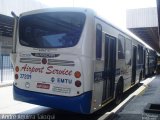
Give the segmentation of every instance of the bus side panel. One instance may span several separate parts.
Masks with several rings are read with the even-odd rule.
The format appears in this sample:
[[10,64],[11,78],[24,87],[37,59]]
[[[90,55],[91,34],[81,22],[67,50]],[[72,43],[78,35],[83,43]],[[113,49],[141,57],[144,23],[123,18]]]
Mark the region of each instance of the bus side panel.
[[[117,34],[117,33],[116,29],[112,27],[108,24],[104,22],[97,18],[95,18],[95,36],[96,34],[96,27],[98,24],[102,26],[102,54],[101,59],[97,60],[96,58],[96,39],[94,39],[95,41],[93,41],[94,45],[94,55],[95,53],[94,62],[94,81],[93,90],[92,105],[91,112],[93,112],[99,109],[104,105],[110,101],[114,98],[114,95],[110,98],[107,95],[111,92],[110,89],[108,90],[111,83],[107,82],[106,84],[106,82],[108,78],[104,78],[104,73],[105,67],[105,59],[109,59],[107,58],[105,58],[105,49],[109,49],[109,48],[105,46],[108,44],[108,45],[112,43],[109,42],[109,43],[106,43],[108,40],[106,36],[107,35],[112,37],[110,38],[116,38]],[[112,93],[114,94],[116,92],[113,91]],[[103,96],[104,98],[106,100],[103,100]],[[115,59],[117,58],[115,55]],[[115,48],[117,49],[116,45]],[[96,36],[94,37],[96,38]],[[113,79],[115,79],[114,77]],[[115,85],[114,86],[115,88]]]

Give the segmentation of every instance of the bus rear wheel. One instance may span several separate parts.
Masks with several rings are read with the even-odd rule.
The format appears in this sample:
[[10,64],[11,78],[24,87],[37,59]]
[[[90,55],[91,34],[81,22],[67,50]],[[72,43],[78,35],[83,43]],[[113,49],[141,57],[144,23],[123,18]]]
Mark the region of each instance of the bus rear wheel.
[[139,84],[142,80],[142,71],[139,76]]
[[116,105],[120,104],[121,100],[122,102],[123,94],[123,84],[120,80],[120,82],[118,82],[116,89],[115,103]]

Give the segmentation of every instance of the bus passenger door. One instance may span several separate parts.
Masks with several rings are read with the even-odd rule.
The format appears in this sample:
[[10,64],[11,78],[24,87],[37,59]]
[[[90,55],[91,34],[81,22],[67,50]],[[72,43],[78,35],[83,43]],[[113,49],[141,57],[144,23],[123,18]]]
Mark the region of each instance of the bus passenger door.
[[137,54],[137,47],[135,46],[133,46],[132,60],[132,76],[131,85],[135,84],[136,76],[136,68]]
[[105,35],[105,47],[104,58],[105,60],[104,65],[105,63],[104,67],[103,78],[104,79],[103,90],[102,103],[104,103],[113,98],[114,92],[115,76],[116,60],[116,38],[109,35]]

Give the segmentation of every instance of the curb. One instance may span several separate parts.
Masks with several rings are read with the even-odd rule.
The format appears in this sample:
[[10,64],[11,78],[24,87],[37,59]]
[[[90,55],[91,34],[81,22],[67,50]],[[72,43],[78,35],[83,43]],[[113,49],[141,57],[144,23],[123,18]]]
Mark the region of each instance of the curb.
[[99,118],[97,119],[100,120],[108,120],[114,116],[118,111],[125,107],[125,105],[129,102],[135,97],[143,93],[148,86],[148,84],[154,80],[156,78],[154,77],[148,80],[147,78],[143,83],[143,85],[131,94],[123,101],[116,107],[111,111],[106,113]]
[[0,88],[4,87],[11,86],[14,84],[12,83],[3,83],[5,84],[0,84]]

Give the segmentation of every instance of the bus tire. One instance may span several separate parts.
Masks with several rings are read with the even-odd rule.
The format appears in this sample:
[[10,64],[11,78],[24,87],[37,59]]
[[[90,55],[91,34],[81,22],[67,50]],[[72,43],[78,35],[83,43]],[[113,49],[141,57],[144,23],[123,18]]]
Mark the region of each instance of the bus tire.
[[123,92],[123,83],[121,79],[120,79],[117,85],[116,89],[115,102],[116,105],[120,104],[121,100],[122,102]]

